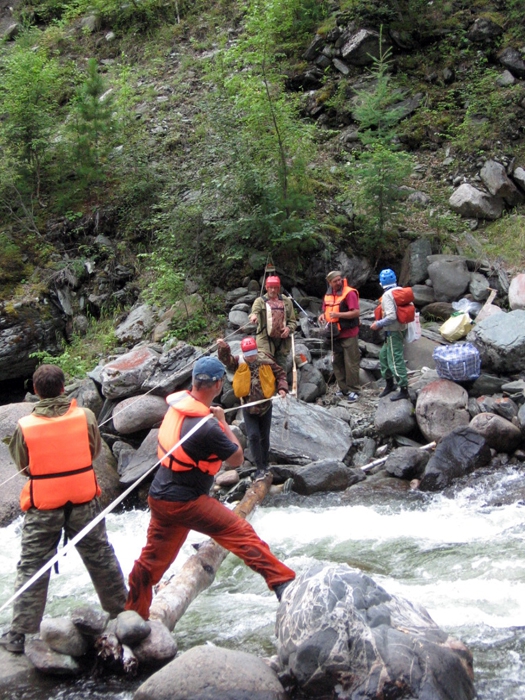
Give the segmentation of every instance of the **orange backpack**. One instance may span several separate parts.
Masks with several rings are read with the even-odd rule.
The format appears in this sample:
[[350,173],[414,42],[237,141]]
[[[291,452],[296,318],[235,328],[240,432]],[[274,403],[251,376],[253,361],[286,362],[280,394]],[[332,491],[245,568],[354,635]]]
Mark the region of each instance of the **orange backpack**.
[[[395,288],[392,292],[393,297],[396,304],[396,313],[398,322],[405,324],[414,321],[415,316],[414,295],[412,287]],[[380,320],[382,317],[382,308],[380,303],[374,311],[375,320]]]

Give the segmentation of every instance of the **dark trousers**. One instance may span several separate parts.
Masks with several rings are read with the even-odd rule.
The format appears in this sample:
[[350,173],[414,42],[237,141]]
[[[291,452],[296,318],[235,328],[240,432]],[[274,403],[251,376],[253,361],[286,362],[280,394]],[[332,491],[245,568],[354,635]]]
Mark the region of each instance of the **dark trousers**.
[[275,557],[266,543],[259,538],[250,524],[218,501],[203,494],[195,500],[184,502],[170,502],[149,498],[148,502],[151,510],[151,518],[147,534],[147,542],[133,568],[129,577],[129,594],[125,609],[137,611],[144,619],[148,619],[152,598],[152,587],[158,583],[165,572],[174,561],[190,530],[194,530],[211,537],[220,545],[237,555],[252,569],[262,575],[271,590],[279,584],[295,579],[295,573]]
[[272,404],[264,414],[250,414],[246,408],[243,412],[243,415],[247,437],[250,449],[256,465],[258,469],[265,469],[268,465],[268,460],[270,441],[270,435],[272,411]]

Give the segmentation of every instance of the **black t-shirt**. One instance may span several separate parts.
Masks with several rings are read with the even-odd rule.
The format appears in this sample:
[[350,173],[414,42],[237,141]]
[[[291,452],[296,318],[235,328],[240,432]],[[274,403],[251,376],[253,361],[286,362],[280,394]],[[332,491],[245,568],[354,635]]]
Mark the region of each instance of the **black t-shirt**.
[[[149,495],[156,500],[175,501],[187,501],[194,500],[204,494],[208,494],[214,480],[213,476],[197,468],[186,471],[175,471],[160,464],[150,488]],[[195,461],[208,459],[212,454],[224,461],[239,448],[225,434],[215,418],[211,418],[198,430],[183,443],[183,449]],[[200,421],[202,417],[186,417],[182,424],[181,437],[185,435]]]

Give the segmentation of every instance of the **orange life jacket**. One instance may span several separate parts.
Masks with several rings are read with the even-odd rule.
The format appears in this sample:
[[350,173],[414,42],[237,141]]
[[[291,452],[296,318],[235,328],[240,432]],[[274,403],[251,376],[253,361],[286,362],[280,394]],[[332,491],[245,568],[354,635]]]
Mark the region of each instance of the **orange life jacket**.
[[[189,391],[185,390],[168,396],[167,401],[170,406],[159,429],[158,440],[158,457],[162,465],[175,471],[188,471],[195,468],[214,476],[220,469],[222,462],[216,455],[211,455],[205,460],[196,461],[189,456],[181,445],[168,454],[173,446],[181,440],[181,430],[184,419],[188,417],[204,417],[210,414],[210,409],[191,395]],[[220,428],[224,430],[223,426],[219,423]]]
[[[414,294],[412,287],[405,287],[401,288],[392,289],[392,295],[396,304],[396,315],[397,321],[404,324],[411,323],[415,318]],[[374,310],[374,314],[375,320],[381,320],[383,316],[382,306],[381,304],[382,296],[379,300],[379,304]]]
[[20,419],[19,424],[28,451],[29,461],[29,480],[23,487],[20,497],[20,506],[24,512],[32,506],[43,511],[62,507],[68,503],[79,504],[88,502],[101,493],[92,464],[87,419],[85,413],[73,399],[67,412],[61,416],[51,417],[40,416],[33,414]]
[[[346,279],[343,279],[343,288],[339,295],[334,294],[330,292],[327,292],[324,297],[324,301],[325,309],[323,313],[326,321],[330,323],[330,313],[333,312],[337,313],[342,312],[340,306],[345,299],[349,292],[355,292],[359,301],[359,293],[356,289],[349,286]],[[340,318],[335,321],[333,321],[339,330],[344,329],[354,328],[359,326],[359,318],[358,317],[351,319],[344,319]]]

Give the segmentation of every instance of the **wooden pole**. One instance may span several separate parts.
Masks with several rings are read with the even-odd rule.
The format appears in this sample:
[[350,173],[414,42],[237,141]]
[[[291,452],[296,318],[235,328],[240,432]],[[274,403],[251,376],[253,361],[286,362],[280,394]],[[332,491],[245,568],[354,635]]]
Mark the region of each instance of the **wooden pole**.
[[[160,620],[168,629],[172,631],[190,604],[200,593],[211,585],[219,568],[229,552],[210,539],[199,546],[197,552],[186,561],[179,573],[172,577],[167,585],[162,588],[154,598],[150,611],[150,619]],[[247,518],[258,504],[262,502],[267,494],[272,481],[272,476],[270,472],[264,479],[254,482],[234,510],[241,518]]]

